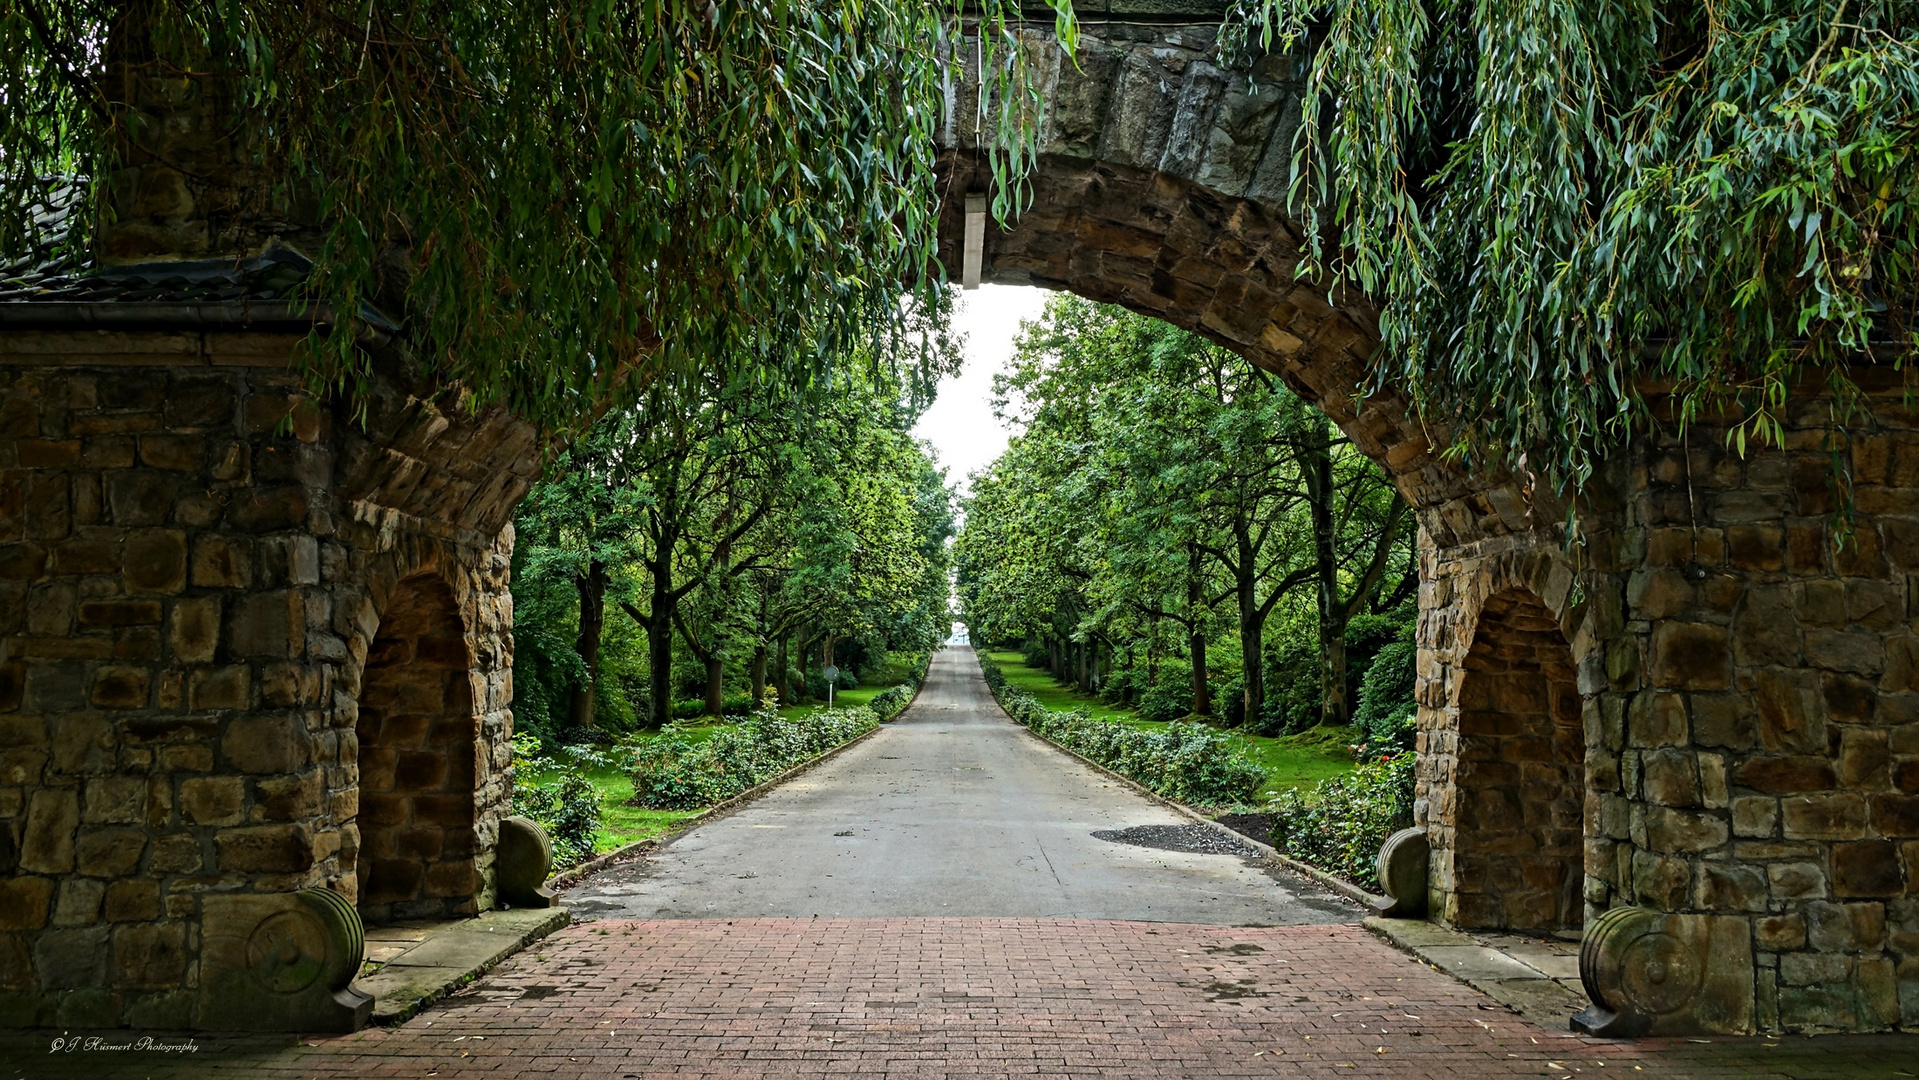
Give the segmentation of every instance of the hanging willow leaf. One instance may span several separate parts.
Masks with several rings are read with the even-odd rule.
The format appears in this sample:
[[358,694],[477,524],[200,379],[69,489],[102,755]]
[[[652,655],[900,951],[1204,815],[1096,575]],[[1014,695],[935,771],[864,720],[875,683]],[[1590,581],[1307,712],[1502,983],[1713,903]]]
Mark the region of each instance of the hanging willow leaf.
[[[163,64],[234,85],[253,161],[292,202],[313,207],[313,290],[339,310],[352,310],[387,287],[379,271],[398,257],[408,270],[400,302],[423,362],[469,389],[474,404],[503,403],[542,423],[564,425],[658,373],[720,363],[823,365],[877,325],[901,357],[916,353],[900,315],[902,290],[927,298],[942,284],[936,244],[935,134],[954,41],[977,20],[1004,101],[1027,101],[1028,62],[1002,47],[1014,0],[942,4],[816,0],[595,0],[557,5],[510,0],[0,0],[0,251],[6,259],[88,255],[100,194],[90,184],[117,169],[116,108],[103,85],[114,32],[139,15]],[[304,354],[314,390],[350,390],[367,374],[350,327],[337,327]],[[996,110],[989,151],[1004,187],[1031,163],[1037,112],[1024,107]],[[55,253],[34,215],[77,177],[85,181]],[[1070,5],[1054,0],[1068,28]]]
[[[1405,386],[1428,416],[1475,418],[1452,426],[1460,455],[1526,458],[1575,487],[1648,416],[1642,385],[1674,386],[1683,417],[1751,416],[1729,430],[1734,449],[1784,438],[1784,390],[1819,372],[1841,387],[1852,364],[1901,364],[1914,353],[1915,250],[1919,250],[1919,4],[1911,0],[1735,0],[1707,5],[1671,0],[1625,4],[1555,0],[1241,0],[1223,44],[1231,51],[1256,43],[1308,53],[1304,114],[1296,145],[1293,207],[1308,235],[1308,268],[1329,288],[1355,284],[1382,307],[1376,378]],[[1848,423],[1850,393],[1828,395],[1833,426]]]

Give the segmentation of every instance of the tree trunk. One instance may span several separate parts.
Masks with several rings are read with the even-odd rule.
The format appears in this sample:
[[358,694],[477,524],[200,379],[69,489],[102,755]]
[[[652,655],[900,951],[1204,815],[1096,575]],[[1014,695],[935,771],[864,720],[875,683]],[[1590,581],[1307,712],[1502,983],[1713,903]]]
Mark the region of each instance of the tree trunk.
[[1201,576],[1202,554],[1197,544],[1189,544],[1189,567],[1187,605],[1189,619],[1189,646],[1192,669],[1193,714],[1201,716],[1211,716],[1211,700],[1206,675],[1206,648],[1204,620],[1201,616],[1203,593],[1203,582]]
[[574,689],[569,705],[569,726],[585,728],[594,728],[596,691],[601,645],[605,622],[605,593],[609,583],[607,568],[600,560],[589,558],[587,572],[576,579],[580,608],[579,631],[575,647],[585,669],[584,681]]
[[706,681],[704,712],[708,715],[715,716],[721,715],[723,707],[723,660],[717,652],[705,657]]
[[1210,694],[1206,676],[1206,642],[1203,632],[1195,631],[1191,636],[1193,713],[1202,716],[1210,716],[1211,712]]
[[[672,651],[673,629],[670,616],[665,617],[655,614],[645,624],[649,655],[649,684],[651,700],[650,726],[656,729],[672,722]],[[661,603],[657,596],[654,603]]]
[[671,592],[671,584],[662,567],[654,566],[651,608],[643,624],[647,639],[649,659],[649,680],[651,713],[649,726],[656,729],[672,722],[672,646],[674,631],[673,610],[674,602]]
[[766,696],[767,680],[768,649],[763,641],[756,645],[752,658],[751,673],[751,708],[757,711]]
[[1256,584],[1249,575],[1241,575],[1246,579],[1239,582],[1239,632],[1241,652],[1244,715],[1241,723],[1256,728],[1262,711],[1264,698],[1262,649],[1264,613],[1257,602]]
[[780,705],[789,704],[792,700],[792,689],[789,677],[790,668],[788,648],[790,635],[782,634],[778,640],[775,661],[777,669],[775,679]]
[[1331,455],[1329,421],[1320,416],[1301,456],[1313,527],[1317,609],[1319,617],[1322,695],[1321,724],[1343,725],[1349,722],[1350,710],[1346,688],[1346,662],[1344,642],[1345,614],[1338,593],[1336,549],[1335,491]]

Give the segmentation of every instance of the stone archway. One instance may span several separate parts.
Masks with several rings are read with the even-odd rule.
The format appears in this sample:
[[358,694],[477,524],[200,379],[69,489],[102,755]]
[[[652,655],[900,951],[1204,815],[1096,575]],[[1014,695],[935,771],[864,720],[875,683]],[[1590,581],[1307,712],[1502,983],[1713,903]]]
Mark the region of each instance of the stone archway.
[[478,889],[476,806],[480,723],[474,704],[465,631],[451,589],[430,571],[404,579],[394,587],[365,663],[356,725],[360,771],[357,866],[358,906],[365,922],[475,914]]
[[1492,596],[1483,605],[1460,681],[1449,878],[1453,883],[1440,912],[1447,921],[1464,927],[1548,932],[1579,929],[1584,925],[1585,753],[1582,708],[1572,655],[1555,616],[1529,591],[1511,589]]

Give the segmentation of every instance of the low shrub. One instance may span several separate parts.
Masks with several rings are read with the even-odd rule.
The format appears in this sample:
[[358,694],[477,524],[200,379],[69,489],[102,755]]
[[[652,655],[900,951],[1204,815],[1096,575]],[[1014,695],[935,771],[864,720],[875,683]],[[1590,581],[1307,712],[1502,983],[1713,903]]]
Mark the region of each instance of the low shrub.
[[1059,712],[1046,709],[1029,695],[1010,687],[998,666],[982,656],[982,670],[998,701],[1011,718],[1053,742],[1133,780],[1166,797],[1198,806],[1221,807],[1251,802],[1265,781],[1264,771],[1244,753],[1243,744],[1233,736],[1198,723],[1173,723],[1161,731],[1144,731],[1122,724],[1100,720],[1080,712]]
[[904,710],[913,697],[916,688],[915,684],[907,683],[891,687],[875,696],[868,706],[883,722],[892,720]]
[[635,792],[634,805],[655,809],[695,809],[717,803],[749,789],[802,762],[834,748],[876,727],[880,720],[870,708],[819,710],[796,720],[783,719],[773,710],[759,710],[737,727],[719,730],[707,739],[696,743],[672,726],[634,748],[630,769]]
[[1416,677],[1416,647],[1410,641],[1396,641],[1381,648],[1368,671],[1359,691],[1358,706],[1354,716],[1354,726],[1363,731],[1368,752],[1390,752],[1412,748],[1416,725],[1416,709],[1413,696]]
[[[512,813],[533,819],[545,829],[553,844],[555,870],[573,865],[592,855],[601,822],[600,796],[586,775],[587,769],[605,761],[603,756],[592,750],[577,751],[566,747],[555,758],[541,757],[543,748],[538,738],[524,732],[513,739],[516,778],[512,797]],[[547,779],[537,781],[530,778],[536,773],[549,773]]]
[[1361,765],[1351,773],[1325,780],[1308,790],[1285,792],[1267,806],[1273,823],[1271,842],[1280,851],[1367,888],[1376,888],[1375,858],[1388,835],[1411,824],[1416,754],[1403,753]]
[[1240,742],[1231,735],[1199,723],[1176,722],[1159,731],[1144,731],[1077,712],[1065,713],[1041,709],[1039,718],[1027,724],[1031,730],[1168,798],[1201,807],[1233,806],[1250,802],[1265,782],[1265,773],[1245,753]]
[[1138,710],[1145,719],[1164,722],[1177,721],[1193,712],[1192,673],[1190,665],[1182,661],[1168,661],[1161,663],[1156,681],[1144,689],[1141,695]]

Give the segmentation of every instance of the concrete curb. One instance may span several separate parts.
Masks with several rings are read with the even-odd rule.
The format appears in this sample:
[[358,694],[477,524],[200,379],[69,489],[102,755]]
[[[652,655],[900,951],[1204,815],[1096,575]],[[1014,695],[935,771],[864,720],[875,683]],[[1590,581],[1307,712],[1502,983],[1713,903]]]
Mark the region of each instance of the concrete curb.
[[1370,910],[1373,903],[1384,899],[1340,878],[1281,853],[1270,845],[1222,826],[1196,809],[1161,795],[1136,781],[1112,770],[1050,739],[1013,719],[1000,704],[996,695],[990,695],[990,683],[989,694],[1008,722],[1049,747],[1064,753],[1099,773],[1123,785],[1132,791],[1220,834],[1255,847],[1270,861],[1291,872],[1309,879]]
[[1396,919],[1375,917],[1363,919],[1365,928],[1406,953],[1467,985],[1547,1030],[1566,1030],[1570,1016],[1591,1005],[1584,993],[1516,958],[1483,943],[1466,933],[1420,919]]
[[477,917],[449,927],[383,964],[375,973],[354,980],[355,988],[376,997],[370,1022],[374,1027],[400,1024],[496,967],[500,962],[571,923],[570,912],[563,907],[545,909],[517,909],[486,912]]
[[761,797],[777,786],[795,778],[866,740],[886,727],[882,724],[830,750],[798,764],[762,783],[705,809],[661,835],[637,841],[582,863],[547,879],[547,887],[557,891],[571,888],[590,876],[618,862],[629,860],[652,849],[665,848],[694,828]]

